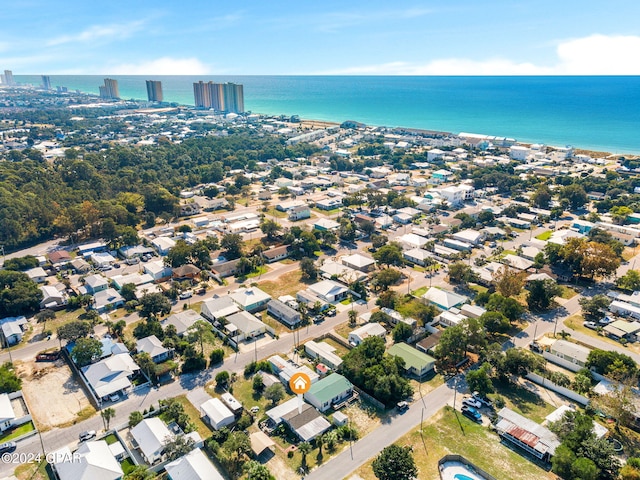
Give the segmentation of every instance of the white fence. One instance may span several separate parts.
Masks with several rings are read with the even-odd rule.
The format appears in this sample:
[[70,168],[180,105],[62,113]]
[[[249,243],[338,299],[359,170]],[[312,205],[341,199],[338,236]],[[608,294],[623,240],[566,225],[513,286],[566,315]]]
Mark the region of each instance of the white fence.
[[570,399],[584,406],[585,406],[589,403],[589,399],[567,388],[562,387],[547,379],[537,374],[533,373],[530,373],[525,376],[525,378],[543,387],[553,391]]

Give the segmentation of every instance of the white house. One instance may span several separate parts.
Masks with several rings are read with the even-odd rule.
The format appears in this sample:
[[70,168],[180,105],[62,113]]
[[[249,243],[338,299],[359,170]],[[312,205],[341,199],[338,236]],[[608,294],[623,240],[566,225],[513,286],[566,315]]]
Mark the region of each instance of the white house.
[[162,460],[163,452],[166,443],[174,438],[174,437],[163,421],[158,417],[152,417],[143,420],[137,425],[130,429],[129,433],[133,446],[139,449],[145,461],[150,465]]
[[310,340],[305,345],[305,352],[313,358],[318,359],[329,367],[335,370],[342,364],[342,360],[335,352],[336,348],[325,342],[317,342]]
[[511,159],[519,161],[526,161],[527,157],[529,156],[531,152],[530,148],[524,146],[518,145],[514,145],[510,147],[510,155]]
[[230,298],[245,311],[253,313],[260,310],[264,309],[269,301],[271,300],[271,296],[265,292],[256,287],[252,287],[248,288],[241,288],[234,291],[229,294]]
[[123,472],[120,464],[116,459],[110,449],[106,441],[102,440],[83,442],[76,451],[72,454],[68,447],[66,447],[50,454],[52,461],[52,466],[60,480],[120,480],[123,476]]
[[107,288],[94,294],[94,299],[93,308],[99,312],[99,313],[103,313],[109,310],[121,307],[124,305],[124,299],[115,289],[111,288]]
[[364,272],[368,272],[373,268],[375,264],[375,260],[366,256],[357,253],[352,255],[347,255],[340,258],[343,264],[351,268]]
[[422,248],[430,241],[426,238],[421,236],[414,233],[409,233],[401,236],[397,238],[397,241],[401,243],[405,249],[410,249]]
[[2,332],[3,344],[5,347],[19,343],[22,339],[23,335],[23,327],[28,324],[26,317],[22,316],[17,317],[7,317],[0,320],[0,328]]
[[164,264],[162,260],[146,262],[143,267],[145,274],[150,275],[153,281],[158,282],[171,278],[172,274],[172,268]]
[[221,318],[230,316],[240,311],[240,307],[228,296],[221,296],[223,297],[213,298],[203,303],[201,307],[201,315],[213,322]]
[[129,390],[132,385],[130,380],[137,371],[139,371],[139,367],[128,353],[119,353],[82,368],[82,372],[98,398],[100,399],[105,398],[112,394]]
[[349,291],[348,288],[338,283],[331,280],[324,280],[309,286],[309,290],[319,297],[330,303],[334,303],[346,298]]
[[408,261],[415,264],[419,265],[424,266],[430,263],[431,259],[430,253],[425,250],[421,248],[414,248],[410,250],[403,251],[403,257]]
[[361,343],[367,338],[373,336],[377,336],[384,339],[386,335],[386,330],[381,324],[377,323],[368,323],[356,329],[349,333],[348,338],[349,343],[355,346],[357,346]]
[[201,449],[194,449],[189,453],[166,465],[165,469],[170,480],[224,480],[224,478],[203,452]]
[[152,244],[156,249],[159,254],[165,257],[171,249],[175,246],[176,242],[172,239],[168,237],[161,236],[156,238],[152,240]]
[[176,329],[177,336],[183,336],[194,323],[200,320],[205,320],[202,316],[193,310],[188,309],[174,314],[172,314],[161,322],[162,327],[165,328],[169,325],[173,325]]
[[216,430],[218,430],[224,427],[232,424],[235,420],[234,414],[224,405],[220,399],[216,398],[212,398],[201,405],[200,409],[202,413],[203,420]]
[[445,310],[461,305],[466,302],[467,302],[468,298],[462,295],[436,288],[437,287],[432,287],[421,297],[429,302],[442,309]]
[[58,290],[55,286],[47,285],[39,287],[43,294],[43,298],[40,303],[40,309],[45,308],[54,309],[66,305],[68,298],[67,294],[63,291]]
[[228,323],[225,327],[230,336],[235,338],[238,341],[259,336],[265,333],[267,328],[266,324],[259,320],[253,315],[245,311],[241,311],[226,318]]
[[36,283],[43,283],[46,281],[47,275],[46,271],[41,267],[39,266],[34,268],[26,270],[24,273],[33,281]]
[[108,281],[104,276],[95,274],[88,276],[84,279],[84,286],[88,294],[95,294],[108,288]]
[[466,229],[460,231],[453,234],[453,238],[459,241],[474,245],[478,245],[480,243],[484,240],[485,236],[483,232],[470,229]]
[[148,354],[155,363],[160,363],[168,359],[171,355],[171,350],[167,349],[155,335],[152,335],[138,340],[136,343],[136,349],[139,353],[143,352]]

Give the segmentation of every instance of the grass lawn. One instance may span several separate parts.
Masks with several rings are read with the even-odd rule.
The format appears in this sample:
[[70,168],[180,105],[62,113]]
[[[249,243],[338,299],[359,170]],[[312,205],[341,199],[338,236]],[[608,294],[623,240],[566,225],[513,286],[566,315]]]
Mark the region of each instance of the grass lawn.
[[131,460],[127,458],[120,463],[120,464],[124,474],[127,475],[135,466]]
[[339,214],[342,210],[339,208],[334,209],[330,210],[326,210],[320,209],[314,206],[311,210],[326,216],[330,216]]
[[299,290],[303,290],[307,287],[301,280],[302,271],[296,270],[282,275],[276,280],[263,281],[259,283],[259,288],[275,298],[277,298],[283,295],[293,295],[294,297]]
[[560,297],[567,300],[572,298],[578,294],[575,290],[570,287],[564,285],[560,285],[561,289],[561,293]]
[[266,213],[266,215],[271,216],[277,218],[287,218],[287,213],[278,210],[274,207],[270,207]]
[[106,437],[102,440],[105,440],[108,445],[114,444],[118,442],[118,440],[115,434],[111,434]]
[[346,298],[339,302],[344,305],[348,305],[352,303],[351,298]]
[[[640,346],[636,343],[628,343],[624,345],[604,335],[599,335],[597,331],[584,327],[583,323],[584,319],[581,315],[577,314],[570,317],[564,321],[564,325],[576,331],[593,337],[604,342],[626,348],[632,352],[640,354]],[[563,330],[559,326],[558,331]]]
[[[419,471],[418,478],[428,480],[439,480],[438,462],[445,454],[459,454],[498,479],[523,480],[552,480],[556,476],[540,468],[522,456],[503,445],[498,436],[487,428],[471,421],[449,407],[446,407],[427,422],[422,431],[418,428],[405,435],[396,443],[403,446],[408,445],[413,448],[413,455]],[[373,458],[355,472],[364,480],[375,480],[371,465]]]
[[349,349],[340,344],[334,340],[330,338],[325,338],[327,339],[321,340],[336,349],[334,353],[341,357],[345,356],[349,351]]
[[420,297],[426,293],[428,289],[429,288],[425,286],[411,292],[412,295],[416,297]]
[[427,271],[427,268],[421,266],[416,264],[415,264],[411,266],[412,269],[418,272],[422,272],[423,273]]
[[199,412],[195,406],[187,399],[186,395],[181,395],[173,398],[182,405],[183,405],[185,413],[188,415],[191,421],[195,426],[197,431],[202,438],[207,438],[211,435],[211,431],[202,420]]
[[[261,395],[255,395],[253,391],[253,376],[246,380],[243,375],[239,375],[236,381],[232,384],[233,396],[248,410],[254,406],[259,406],[260,409],[257,415],[257,419],[264,415],[265,411],[272,408],[271,403]],[[206,391],[213,396],[217,396],[217,392],[215,390],[215,382],[207,385]],[[283,403],[293,397],[290,393],[285,393],[285,398],[279,403]]]
[[6,432],[0,436],[0,443],[7,442],[27,433],[35,430],[35,426],[34,426],[33,422],[29,421],[29,422],[14,428],[8,432]]
[[350,327],[347,321],[335,327],[335,332],[339,335],[345,339],[349,339],[348,338],[349,333],[355,328]]
[[262,321],[270,327],[273,328],[278,336],[283,335],[281,334],[291,332],[293,331],[279,321],[273,317],[265,310],[262,314]]
[[550,230],[548,230],[536,236],[535,238],[539,240],[546,241],[550,238],[553,232]]
[[497,393],[488,395],[494,401],[497,395],[502,396],[506,404],[505,406],[534,421],[540,423],[557,408],[547,403],[538,395],[520,386],[512,384],[504,384],[495,382],[494,386]]
[[624,261],[628,261],[632,259],[635,255],[636,253],[636,249],[634,248],[625,248],[622,254],[622,258]]
[[19,465],[15,470],[14,475],[20,480],[55,480],[56,477],[48,463],[45,461],[41,461],[40,463],[32,462]]
[[478,294],[484,293],[488,291],[488,288],[477,284],[473,284],[473,283],[468,285],[468,288],[473,291],[476,292],[476,296]]
[[269,269],[266,265],[261,265],[253,272],[249,273],[246,277],[247,278],[254,278],[266,273],[270,270]]

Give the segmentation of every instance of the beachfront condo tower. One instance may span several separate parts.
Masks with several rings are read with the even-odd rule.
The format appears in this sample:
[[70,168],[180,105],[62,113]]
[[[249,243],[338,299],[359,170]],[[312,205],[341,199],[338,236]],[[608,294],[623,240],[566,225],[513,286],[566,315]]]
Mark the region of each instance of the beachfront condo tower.
[[146,82],[146,86],[148,98],[149,102],[163,102],[163,96],[162,85],[161,81],[147,80]]

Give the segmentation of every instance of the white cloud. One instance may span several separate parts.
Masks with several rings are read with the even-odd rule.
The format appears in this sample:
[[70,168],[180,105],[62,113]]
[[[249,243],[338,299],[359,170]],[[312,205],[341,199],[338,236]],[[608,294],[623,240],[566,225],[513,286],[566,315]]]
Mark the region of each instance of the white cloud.
[[100,39],[121,39],[130,37],[134,33],[142,29],[146,22],[141,20],[123,24],[95,25],[91,26],[79,33],[70,35],[63,35],[52,39],[47,42],[47,46],[54,46],[76,42],[89,42],[96,41]]
[[181,58],[163,57],[151,61],[132,64],[122,64],[107,68],[104,73],[123,75],[203,75],[211,73],[211,69],[196,58]]
[[556,50],[557,58],[555,64],[545,65],[538,65],[528,62],[516,62],[503,58],[474,59],[464,58],[448,58],[436,59],[424,64],[405,62],[390,62],[381,64],[356,66],[336,71],[321,72],[325,74],[368,75],[640,75],[640,36],[609,36],[597,34],[586,37],[559,42]]

